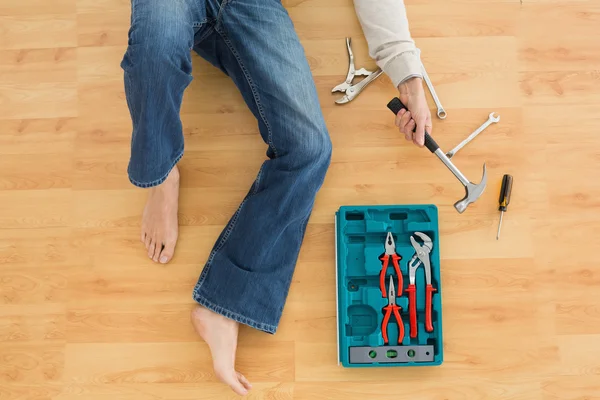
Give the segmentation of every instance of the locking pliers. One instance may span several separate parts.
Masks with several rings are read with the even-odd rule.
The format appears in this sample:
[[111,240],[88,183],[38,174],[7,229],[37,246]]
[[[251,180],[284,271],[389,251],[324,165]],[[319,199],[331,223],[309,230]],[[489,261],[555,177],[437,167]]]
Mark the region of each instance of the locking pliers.
[[[355,69],[354,60],[354,56],[351,47],[351,39],[346,37],[346,43],[349,59],[349,67],[347,76],[345,81],[332,89],[332,92],[342,92],[346,94],[342,97],[334,102],[338,104],[345,104],[351,101],[370,83],[384,72],[379,68],[375,71],[369,71],[364,68],[357,70]],[[353,86],[352,82],[356,76],[366,76],[358,83]]]

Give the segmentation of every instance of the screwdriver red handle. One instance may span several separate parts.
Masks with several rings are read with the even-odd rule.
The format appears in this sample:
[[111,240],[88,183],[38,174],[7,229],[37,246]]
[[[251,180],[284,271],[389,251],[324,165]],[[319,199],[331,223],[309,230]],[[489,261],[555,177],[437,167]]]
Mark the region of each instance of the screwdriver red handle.
[[437,290],[430,284],[429,283],[426,287],[426,331],[428,332],[432,332],[433,330],[432,319],[432,293]]
[[409,295],[409,307],[410,329],[410,338],[417,338],[417,323],[416,300],[416,288],[414,284],[409,284],[406,290]]

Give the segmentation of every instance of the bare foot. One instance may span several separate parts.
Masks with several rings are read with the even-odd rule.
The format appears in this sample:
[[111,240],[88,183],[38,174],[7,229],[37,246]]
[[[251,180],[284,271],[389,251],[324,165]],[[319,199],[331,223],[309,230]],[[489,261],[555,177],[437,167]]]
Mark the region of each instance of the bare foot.
[[240,373],[235,370],[235,358],[237,346],[237,339],[239,326],[237,322],[233,321],[198,305],[192,312],[192,322],[197,332],[208,345],[210,349],[213,360],[213,366],[216,376],[223,382],[231,387],[233,391],[240,395],[246,395],[251,388],[249,381]]
[[158,186],[150,188],[147,202],[143,213],[141,239],[145,245],[148,252],[148,256],[155,262],[166,263],[172,259],[178,235],[178,221],[177,217],[178,205],[179,183],[179,172],[176,165],[171,171],[166,180]]

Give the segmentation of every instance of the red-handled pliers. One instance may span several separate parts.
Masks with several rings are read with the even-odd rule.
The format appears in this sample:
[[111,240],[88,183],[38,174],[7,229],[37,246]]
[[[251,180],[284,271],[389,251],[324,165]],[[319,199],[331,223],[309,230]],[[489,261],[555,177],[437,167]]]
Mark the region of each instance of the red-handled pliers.
[[427,332],[433,332],[432,317],[432,293],[437,290],[431,285],[431,275],[430,254],[433,248],[433,242],[428,236],[421,232],[413,233],[424,241],[422,246],[411,235],[410,240],[412,245],[415,250],[415,254],[408,263],[409,271],[409,284],[406,290],[409,294],[410,337],[413,338],[417,337],[417,325],[416,298],[415,277],[416,271],[419,265],[423,264],[425,272],[426,285],[425,326]]
[[392,276],[390,276],[389,288],[388,301],[388,305],[383,308],[385,312],[381,328],[382,336],[384,340],[384,344],[388,344],[389,342],[387,331],[387,327],[392,313],[394,314],[398,327],[399,331],[398,338],[398,344],[401,345],[404,338],[404,326],[400,314],[401,307],[396,304],[396,295]]
[[385,298],[387,294],[385,288],[385,277],[389,263],[390,256],[392,261],[396,274],[398,278],[399,296],[403,295],[402,294],[403,286],[403,281],[401,271],[399,265],[399,261],[403,258],[395,252],[395,244],[392,233],[388,232],[386,237],[385,246],[385,253],[379,258],[383,263],[382,268],[380,272],[380,288],[383,298]]

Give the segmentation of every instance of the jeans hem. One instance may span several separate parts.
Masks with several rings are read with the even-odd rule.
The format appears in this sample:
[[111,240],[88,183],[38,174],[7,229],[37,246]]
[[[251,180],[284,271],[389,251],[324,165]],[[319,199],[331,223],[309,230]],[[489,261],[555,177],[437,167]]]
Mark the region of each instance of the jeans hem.
[[166,180],[171,171],[175,166],[179,162],[183,156],[184,152],[182,150],[168,169],[168,171],[160,178],[156,180],[149,182],[141,182],[136,180],[132,178],[130,171],[128,175],[129,180],[132,184],[138,187],[143,188],[148,188],[160,185]]
[[197,290],[194,290],[193,296],[195,301],[202,306],[218,314],[242,324],[246,325],[252,328],[272,334],[276,332],[277,327],[273,325],[259,322],[239,314],[226,309],[213,303],[209,300],[199,294]]

